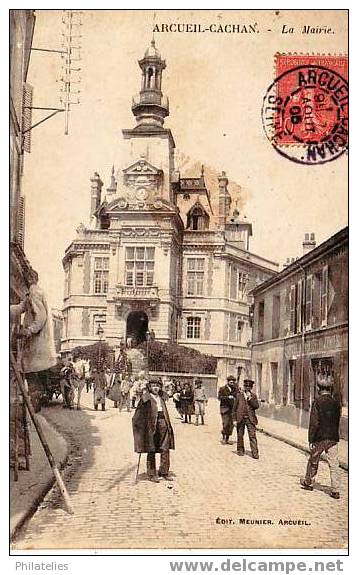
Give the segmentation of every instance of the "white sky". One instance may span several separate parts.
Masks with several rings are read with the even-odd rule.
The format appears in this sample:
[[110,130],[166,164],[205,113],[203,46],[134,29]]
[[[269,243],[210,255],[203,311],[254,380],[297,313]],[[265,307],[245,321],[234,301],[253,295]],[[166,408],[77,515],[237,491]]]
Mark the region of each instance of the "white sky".
[[[168,64],[163,76],[162,92],[169,97],[171,113],[164,123],[173,133],[179,158],[184,155],[217,171],[225,170],[229,178],[241,186],[245,213],[254,226],[251,251],[281,263],[288,257],[301,256],[301,244],[305,232],[315,232],[319,244],[347,224],[347,156],[323,165],[305,166],[296,164],[282,157],[272,148],[263,131],[260,112],[265,91],[274,78],[274,53],[279,52],[341,54],[347,52],[347,32],[344,12],[288,12],[202,11],[158,11],[156,23],[185,22],[249,24],[257,22],[260,31],[258,35],[168,33],[156,34],[156,44]],[[131,111],[132,96],[140,90],[140,70],[137,63],[151,39],[153,11],[85,11],[83,15],[81,105],[75,106],[70,121],[70,135],[64,136],[64,120],[61,114],[34,129],[32,136],[32,151],[25,159],[24,193],[26,197],[26,254],[39,274],[51,305],[62,307],[63,284],[62,259],[65,249],[75,236],[75,229],[80,222],[88,223],[90,199],[90,176],[97,170],[108,187],[112,163],[120,169],[119,145],[122,129],[136,126]],[[35,88],[33,106],[59,106],[59,82],[61,61],[58,55],[33,52],[28,80]],[[60,49],[61,12],[39,10],[37,17],[33,46]],[[335,35],[307,37],[299,32],[302,24],[320,25],[327,24],[334,29]],[[294,35],[281,35],[282,24],[296,26]]]

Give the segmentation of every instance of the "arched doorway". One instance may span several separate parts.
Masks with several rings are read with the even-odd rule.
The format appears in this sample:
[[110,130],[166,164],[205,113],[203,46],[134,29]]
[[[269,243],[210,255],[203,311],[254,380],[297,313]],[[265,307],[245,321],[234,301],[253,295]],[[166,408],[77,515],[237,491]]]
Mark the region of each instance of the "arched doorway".
[[127,318],[126,331],[126,337],[132,339],[132,345],[136,345],[146,340],[146,333],[148,330],[148,317],[146,313],[142,311],[134,311],[130,312]]

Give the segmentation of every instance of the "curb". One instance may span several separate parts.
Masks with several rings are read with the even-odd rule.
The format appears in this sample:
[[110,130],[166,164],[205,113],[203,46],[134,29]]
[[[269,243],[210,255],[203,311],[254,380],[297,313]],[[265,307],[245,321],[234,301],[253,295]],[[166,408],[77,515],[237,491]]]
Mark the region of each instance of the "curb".
[[[283,442],[301,451],[309,454],[310,452],[309,448],[303,445],[292,440],[277,434],[273,432],[268,431],[263,428],[257,427],[257,431],[275,439]],[[339,462],[339,467],[348,472],[348,463],[341,460]],[[326,462],[326,457],[324,454],[321,458]]]
[[[22,512],[19,516],[12,528],[10,528],[10,543],[14,540],[26,522],[33,516],[44,499],[56,482],[56,480],[49,465],[51,472],[51,476],[34,498],[29,507]],[[52,424],[45,418],[47,423],[55,433],[59,435],[64,441],[66,445],[66,452],[62,458],[57,463],[59,470],[62,470],[67,464],[69,457],[69,448],[68,443],[64,436],[58,432]]]

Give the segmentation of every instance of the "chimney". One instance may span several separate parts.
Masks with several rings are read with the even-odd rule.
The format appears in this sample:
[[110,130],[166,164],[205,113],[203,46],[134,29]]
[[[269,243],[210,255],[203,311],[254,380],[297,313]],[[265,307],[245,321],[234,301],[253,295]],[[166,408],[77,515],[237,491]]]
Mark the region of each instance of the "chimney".
[[303,249],[303,255],[307,254],[309,252],[316,247],[315,234],[313,233],[305,233],[305,237],[302,245]]
[[227,188],[228,184],[228,179],[224,171],[218,175],[219,189],[219,204],[218,225],[224,226],[226,222],[227,217],[230,213],[231,201],[231,197],[229,193]]
[[97,210],[101,203],[101,191],[103,184],[99,175],[96,171],[92,177],[91,179],[90,177],[91,185],[91,208],[90,217],[92,217],[93,216],[95,211]]
[[290,263],[290,258],[286,258],[286,261],[283,265],[283,269],[287,268],[290,264],[291,262]]

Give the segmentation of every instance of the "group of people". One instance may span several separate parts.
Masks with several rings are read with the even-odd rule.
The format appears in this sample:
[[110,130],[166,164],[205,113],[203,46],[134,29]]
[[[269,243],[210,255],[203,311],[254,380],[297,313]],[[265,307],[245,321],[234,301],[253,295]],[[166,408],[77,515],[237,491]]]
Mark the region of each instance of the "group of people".
[[[147,453],[147,476],[150,481],[158,482],[161,478],[171,481],[169,451],[175,446],[173,429],[170,420],[166,403],[169,398],[173,399],[177,412],[184,423],[191,423],[191,416],[195,413],[195,425],[204,424],[205,408],[208,402],[201,378],[194,378],[193,385],[167,379],[163,382],[158,378],[146,378],[144,372],[140,372],[136,378],[117,371],[114,378],[106,386],[109,396],[120,410],[126,407],[128,411],[135,409],[132,421],[135,451],[139,453]],[[309,428],[310,456],[307,465],[305,477],[300,480],[301,488],[312,492],[321,454],[326,454],[331,476],[331,497],[339,500],[339,473],[338,450],[340,414],[341,408],[338,400],[332,396],[333,380],[328,377],[320,377],[318,381],[318,396],[312,405]],[[257,420],[256,411],[259,407],[259,400],[253,391],[254,381],[250,379],[244,379],[242,388],[233,376],[228,376],[225,385],[219,388],[218,397],[222,421],[221,440],[223,444],[228,444],[235,426],[237,430],[237,455],[245,456],[244,433],[247,428],[252,457],[259,460],[259,454],[256,433]],[[155,454],[160,452],[160,465],[157,473]],[[78,374],[81,364],[77,360],[77,370]]]
[[[299,479],[302,488],[308,491],[313,491],[314,479],[317,474],[321,455],[325,454],[329,465],[331,485],[330,496],[334,499],[340,499],[339,484],[339,466],[338,453],[339,431],[341,412],[341,405],[338,399],[333,396],[333,377],[326,374],[319,374],[317,382],[317,388],[318,394],[311,407],[308,435],[310,453],[304,478]],[[256,433],[257,420],[256,411],[259,407],[259,402],[256,395],[252,390],[255,381],[248,379],[244,380],[242,390],[238,385],[234,376],[228,376],[226,384],[219,389],[218,396],[220,403],[220,411],[222,419],[222,443],[227,444],[235,426],[237,430],[237,455],[245,456],[244,437],[245,428],[247,428],[252,456],[255,459],[259,459],[258,447]]]
[[140,371],[136,377],[124,372],[125,373],[118,371],[113,374],[108,387],[108,398],[114,402],[114,407],[119,409],[119,411],[126,409],[128,413],[135,408],[144,390],[146,389],[148,381],[144,371]]
[[[147,475],[149,480],[153,482],[159,482],[161,478],[169,481],[173,480],[169,473],[170,465],[170,450],[175,448],[174,434],[166,404],[167,400],[171,397],[183,423],[191,423],[191,416],[195,413],[195,425],[199,425],[199,417],[203,426],[204,424],[205,407],[208,401],[201,378],[194,378],[193,386],[188,382],[183,384],[178,381],[173,381],[166,379],[162,382],[161,378],[149,378],[146,386],[142,391],[132,421],[135,451],[140,454],[147,453]],[[157,473],[156,464],[156,453],[160,453],[160,465]]]
[[201,425],[204,425],[204,421],[205,409],[208,401],[202,381],[200,378],[194,378],[193,382],[193,386],[188,382],[183,383],[179,382],[176,382],[174,387],[173,398],[177,412],[184,423],[191,423],[191,419],[192,415],[195,415],[195,425],[199,426],[199,417]]
[[227,377],[227,383],[218,390],[218,397],[220,404],[220,412],[222,420],[222,443],[228,444],[235,425],[237,429],[237,453],[240,457],[245,455],[244,438],[245,428],[247,428],[249,438],[252,457],[257,460],[259,456],[256,434],[257,418],[255,413],[259,406],[258,398],[252,390],[255,381],[246,378],[243,383],[243,388],[239,387],[234,376],[231,375]]
[[[160,477],[170,481],[169,471],[170,463],[169,450],[174,448],[174,435],[166,405],[166,398],[172,397],[183,423],[191,423],[191,417],[195,413],[195,424],[199,426],[199,418],[203,426],[207,397],[200,378],[194,379],[193,384],[168,381],[163,382],[157,378],[147,378],[142,371],[135,379],[132,375],[132,367],[123,345],[112,370],[99,361],[91,366],[89,360],[79,357],[74,361],[66,360],[61,372],[61,389],[65,406],[72,408],[75,388],[78,392],[77,405],[79,409],[81,392],[85,385],[88,392],[93,386],[95,410],[101,404],[104,411],[107,395],[119,409],[136,410],[132,419],[135,451],[139,453],[147,453],[147,471],[149,480],[157,482]],[[23,301],[11,306],[10,313],[13,325],[17,324],[24,313],[23,324],[16,334],[22,341],[22,367],[35,411],[39,411],[41,390],[46,390],[47,373],[57,362],[47,304],[45,296],[38,284],[38,274],[30,269],[28,280],[29,292]],[[321,454],[326,454],[331,476],[331,498],[340,499],[338,449],[341,408],[340,401],[333,396],[333,377],[322,374],[317,381],[318,396],[312,404],[308,434],[310,453],[305,475],[300,482],[303,489],[312,492]],[[236,424],[237,432],[237,454],[242,457],[245,453],[244,440],[245,429],[247,427],[252,457],[257,460],[259,456],[256,434],[258,399],[253,390],[254,381],[247,379],[243,380],[243,388],[240,388],[234,376],[228,376],[226,384],[218,390],[222,423],[222,443],[227,444]],[[157,475],[155,453],[160,453],[160,465]]]
[[[194,378],[193,386],[189,383],[173,382],[165,387],[159,378],[149,379],[147,386],[142,393],[132,420],[135,451],[139,453],[147,453],[147,476],[150,481],[159,482],[161,477],[170,480],[169,471],[170,463],[169,450],[174,448],[174,435],[165,401],[170,395],[173,399],[177,410],[184,423],[191,423],[191,416],[195,413],[195,424],[199,425],[199,416],[204,426],[205,407],[208,401],[204,387],[200,378]],[[256,435],[257,420],[255,412],[259,405],[257,397],[252,391],[254,382],[248,379],[244,380],[244,386],[242,390],[237,386],[234,376],[228,376],[226,384],[219,389],[218,396],[220,403],[220,411],[222,418],[222,443],[228,443],[234,427],[234,421],[237,427],[237,449],[238,455],[244,455],[244,436],[245,426],[248,430],[252,454],[255,459],[259,458]],[[160,465],[157,475],[155,453],[160,453]]]
[[103,412],[106,408],[106,400],[113,400],[114,407],[129,412],[136,407],[143,393],[147,388],[148,380],[144,371],[139,371],[136,376],[132,374],[132,365],[122,344],[119,354],[112,367],[104,365],[100,358],[96,361],[90,361],[79,356],[75,358],[69,357],[64,360],[64,365],[61,370],[60,388],[63,400],[63,407],[72,409],[74,406],[75,394],[77,390],[77,408],[80,409],[80,397],[82,389],[86,386],[87,393],[93,388],[93,395],[94,409],[98,410],[100,405]]

